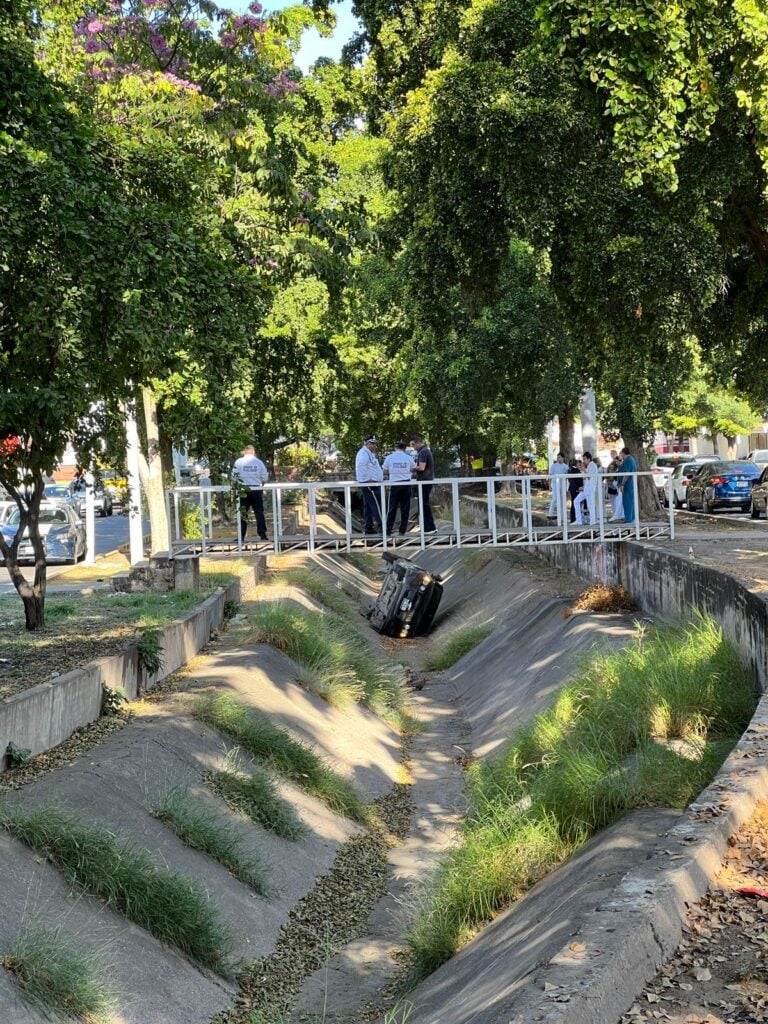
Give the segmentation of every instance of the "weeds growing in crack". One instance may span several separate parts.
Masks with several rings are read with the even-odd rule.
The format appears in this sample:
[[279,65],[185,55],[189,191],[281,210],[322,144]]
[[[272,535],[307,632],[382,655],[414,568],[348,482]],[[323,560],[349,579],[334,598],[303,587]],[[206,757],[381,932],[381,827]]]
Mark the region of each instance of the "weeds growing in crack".
[[226,769],[204,773],[203,779],[213,792],[223,799],[232,810],[247,817],[267,830],[287,840],[296,841],[306,836],[306,829],[289,803],[278,794],[274,781],[267,770],[251,762],[247,771],[242,767],[241,759],[229,757]]
[[188,846],[205,854],[221,864],[235,877],[260,895],[267,897],[273,894],[273,889],[269,881],[270,868],[263,860],[246,850],[247,836],[237,825],[227,821],[206,806],[200,799],[181,789],[175,788],[166,794],[158,806],[153,809],[153,814],[173,831]]
[[459,845],[448,853],[415,901],[409,940],[417,978],[431,972],[471,936],[476,928],[521,895],[595,833],[627,811],[642,806],[683,807],[707,785],[749,721],[756,702],[754,679],[714,621],[701,617],[683,626],[641,632],[635,643],[624,650],[593,658],[575,681],[561,692],[550,708],[517,733],[497,758],[473,762],[469,767],[469,809]]
[[24,926],[10,951],[0,962],[12,975],[22,990],[25,999],[49,1018],[76,1020],[89,1024],[104,1024],[111,1019],[115,1002],[113,993],[106,979],[106,966],[101,955],[81,946],[79,937],[68,933],[59,928],[49,928],[36,920]]
[[226,976],[233,972],[229,956],[232,945],[231,935],[220,919],[205,890],[196,882],[172,871],[158,867],[149,852],[124,841],[102,826],[85,824],[73,813],[56,806],[41,807],[31,811],[5,806],[0,809],[0,821],[17,838],[44,855],[63,872],[69,881],[101,899],[107,904],[160,939],[174,945],[194,960]]
[[312,749],[272,723],[267,716],[237,701],[225,694],[199,695],[191,706],[191,712],[198,719],[232,738],[250,755],[284,778],[296,783],[307,792],[321,800],[335,812],[365,824],[371,820],[371,812],[352,785],[339,775]]

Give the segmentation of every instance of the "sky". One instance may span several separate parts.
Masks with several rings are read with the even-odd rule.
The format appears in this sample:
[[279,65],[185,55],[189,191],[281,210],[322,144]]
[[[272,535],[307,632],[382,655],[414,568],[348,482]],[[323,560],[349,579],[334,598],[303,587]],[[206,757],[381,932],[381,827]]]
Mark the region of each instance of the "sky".
[[[304,73],[319,57],[329,57],[335,59],[340,57],[342,48],[357,31],[359,24],[352,12],[352,0],[343,0],[333,4],[332,9],[336,15],[337,23],[334,33],[331,38],[322,38],[314,28],[305,32],[296,62]],[[296,6],[301,0],[262,0],[266,11],[282,9],[289,6]],[[233,9],[243,10],[247,7],[249,0],[237,0],[231,4]]]

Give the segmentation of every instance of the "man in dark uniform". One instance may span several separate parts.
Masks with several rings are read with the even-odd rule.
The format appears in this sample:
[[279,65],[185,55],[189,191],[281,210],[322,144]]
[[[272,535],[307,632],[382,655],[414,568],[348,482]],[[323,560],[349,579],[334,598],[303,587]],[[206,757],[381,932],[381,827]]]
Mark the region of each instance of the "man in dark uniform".
[[[416,451],[416,480],[421,481],[432,481],[434,477],[434,461],[432,453],[425,443],[421,435],[415,434],[411,439],[411,444]],[[426,534],[437,532],[430,503],[432,484],[428,483],[423,485],[420,489],[422,493],[424,530]]]

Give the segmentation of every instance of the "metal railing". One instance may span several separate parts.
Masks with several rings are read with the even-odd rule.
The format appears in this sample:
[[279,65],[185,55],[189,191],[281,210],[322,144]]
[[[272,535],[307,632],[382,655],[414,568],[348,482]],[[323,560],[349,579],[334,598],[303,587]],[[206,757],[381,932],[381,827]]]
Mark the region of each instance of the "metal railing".
[[[609,542],[674,535],[674,504],[671,480],[667,484],[669,512],[650,520],[639,517],[640,478],[653,476],[651,472],[619,475],[624,487],[630,489],[636,514],[632,522],[615,522],[606,511],[607,489],[615,477],[601,472],[594,481],[595,493],[591,502],[584,502],[593,513],[592,521],[570,522],[569,481],[576,479],[587,488],[583,475],[545,473],[520,476],[443,478],[430,481],[359,483],[352,481],[283,482],[264,485],[263,496],[270,540],[255,542],[241,534],[239,493],[227,498],[235,520],[230,534],[217,535],[214,524],[215,494],[231,495],[229,486],[175,487],[167,493],[167,507],[175,551],[193,547],[205,554],[209,549],[241,551],[254,548],[262,550],[350,551],[360,547],[405,548],[500,546]],[[388,532],[386,524],[391,488],[412,487],[411,518],[416,518],[405,537]],[[353,508],[365,488],[374,491],[382,528],[374,534],[365,533]],[[186,500],[199,506],[200,537],[182,538],[182,502]],[[430,487],[438,521],[436,533],[425,529],[425,487]],[[300,514],[304,522],[289,533],[285,528],[286,507]],[[463,498],[471,498],[480,504],[462,506]]]

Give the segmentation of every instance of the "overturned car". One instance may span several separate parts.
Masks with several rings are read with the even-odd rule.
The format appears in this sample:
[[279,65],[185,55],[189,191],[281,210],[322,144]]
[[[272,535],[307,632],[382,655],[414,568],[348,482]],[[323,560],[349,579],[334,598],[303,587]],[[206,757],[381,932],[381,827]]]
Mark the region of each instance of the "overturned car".
[[382,557],[388,566],[377,600],[364,612],[373,629],[384,635],[401,638],[422,635],[428,632],[440,603],[443,587],[440,575],[434,574],[411,561],[400,557],[390,552],[385,552]]

